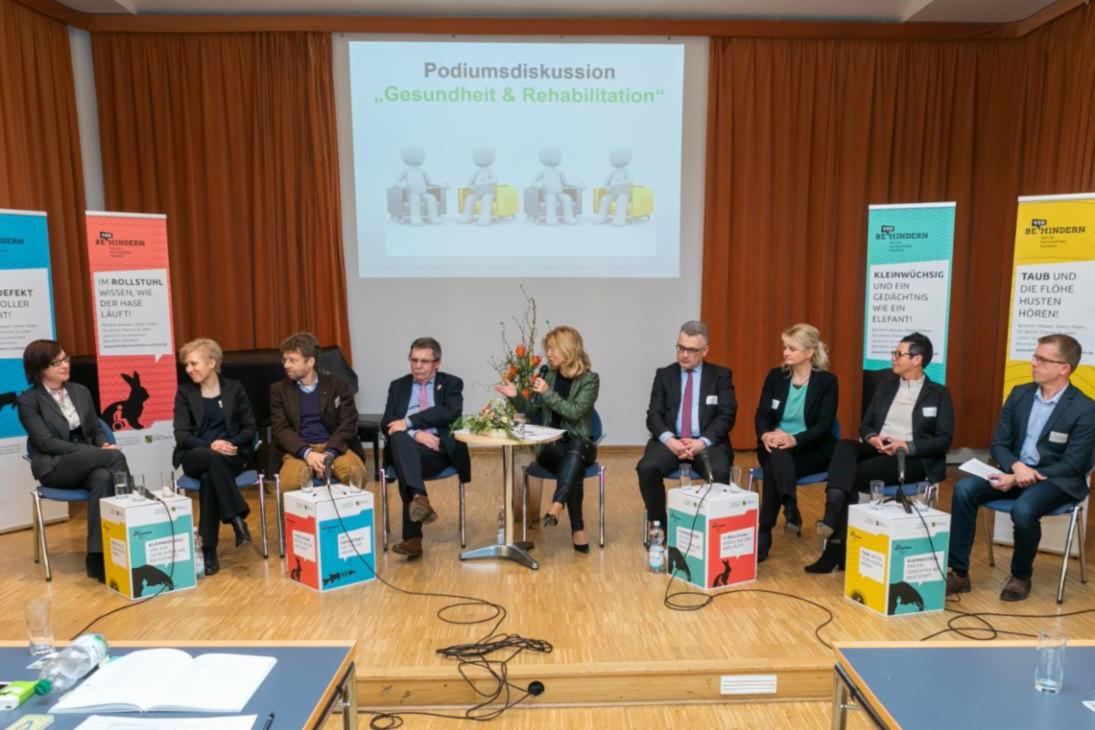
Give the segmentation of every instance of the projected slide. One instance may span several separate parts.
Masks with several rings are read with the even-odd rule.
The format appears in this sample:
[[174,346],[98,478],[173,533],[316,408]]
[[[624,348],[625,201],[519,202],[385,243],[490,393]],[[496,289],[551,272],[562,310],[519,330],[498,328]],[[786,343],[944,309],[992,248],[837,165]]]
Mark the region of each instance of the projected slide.
[[349,44],[359,275],[368,278],[446,277],[676,277],[679,273],[683,44],[386,42],[354,41]]

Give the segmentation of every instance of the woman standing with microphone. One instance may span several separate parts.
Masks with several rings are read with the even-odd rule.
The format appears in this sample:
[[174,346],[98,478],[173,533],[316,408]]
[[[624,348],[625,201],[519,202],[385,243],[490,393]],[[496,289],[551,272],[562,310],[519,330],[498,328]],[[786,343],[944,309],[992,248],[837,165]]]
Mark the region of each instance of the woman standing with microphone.
[[596,445],[591,441],[594,405],[599,393],[599,377],[591,368],[590,358],[584,350],[581,334],[570,326],[559,326],[547,333],[543,339],[548,369],[533,381],[532,389],[536,395],[527,400],[520,395],[512,382],[495,386],[495,390],[505,396],[518,410],[536,414],[534,419],[544,426],[565,429],[566,433],[560,440],[540,447],[536,459],[539,465],[557,475],[557,482],[551,505],[542,520],[545,526],[555,526],[565,506],[568,511],[572,534],[572,544],[577,552],[588,553],[589,548],[582,515],[584,469],[596,460]]

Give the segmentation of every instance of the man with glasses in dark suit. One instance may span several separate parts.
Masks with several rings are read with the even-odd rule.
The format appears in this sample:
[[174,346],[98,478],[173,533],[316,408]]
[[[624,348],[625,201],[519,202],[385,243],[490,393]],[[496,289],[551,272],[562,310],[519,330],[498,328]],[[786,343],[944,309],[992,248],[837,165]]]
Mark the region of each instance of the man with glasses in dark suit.
[[395,380],[390,385],[381,427],[388,435],[385,451],[385,462],[394,465],[397,473],[399,490],[403,504],[402,527],[402,541],[393,546],[393,551],[412,560],[422,557],[422,525],[434,522],[438,518],[428,498],[425,480],[451,466],[456,468],[462,482],[470,482],[470,458],[466,444],[456,440],[450,432],[450,426],[463,414],[462,382],[461,378],[440,371],[442,346],[432,337],[421,337],[412,342],[409,353],[410,373]]
[[953,496],[947,594],[970,592],[971,584],[968,572],[978,507],[993,500],[1015,499],[1011,514],[1014,527],[1014,548],[1010,575],[999,597],[1005,601],[1022,601],[1029,595],[1034,558],[1041,538],[1040,518],[1070,502],[1081,502],[1088,494],[1087,474],[1091,471],[1095,446],[1095,402],[1070,383],[1070,377],[1079,365],[1083,353],[1077,340],[1067,334],[1052,334],[1040,338],[1032,359],[1032,382],[1012,388],[997,423],[991,447],[992,456],[1001,472],[987,479],[971,475],[957,482]]
[[734,455],[729,443],[729,433],[735,422],[737,406],[730,368],[705,361],[708,351],[708,328],[702,321],[688,321],[681,326],[676,343],[676,362],[656,371],[647,414],[647,427],[651,435],[637,467],[640,488],[649,521],[659,521],[664,530],[666,523],[666,499],[664,479],[683,462],[691,466],[706,451],[714,481],[727,484]]

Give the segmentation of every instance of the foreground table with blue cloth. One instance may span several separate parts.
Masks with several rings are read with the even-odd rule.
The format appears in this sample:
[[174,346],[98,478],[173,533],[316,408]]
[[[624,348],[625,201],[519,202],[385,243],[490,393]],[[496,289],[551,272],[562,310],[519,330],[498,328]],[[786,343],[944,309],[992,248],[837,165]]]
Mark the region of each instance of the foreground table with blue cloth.
[[[311,642],[118,642],[110,646],[111,655],[118,656],[140,649],[169,647],[183,650],[194,656],[212,652],[274,656],[278,661],[240,714],[257,716],[256,726],[261,727],[271,712],[275,714],[272,729],[319,728],[335,709],[342,710],[344,728],[357,728],[354,661],[356,641]],[[33,660],[25,642],[0,642],[0,680],[34,680],[38,671],[26,668]],[[30,714],[47,714],[59,696],[34,696],[15,711],[0,711],[0,727],[6,727],[22,716]],[[54,723],[51,728],[75,728],[91,714],[107,713],[53,714]],[[143,718],[166,718],[203,717],[201,713],[169,713],[152,712],[139,714]],[[130,713],[117,717],[138,716]]]
[[835,647],[833,714],[832,728],[844,728],[847,709],[863,709],[879,727],[891,728],[943,730],[947,728],[1054,728],[1095,728],[1095,713],[1084,706],[1083,701],[1095,699],[1095,641],[1071,641],[1066,651],[1063,691],[1056,695],[1035,691],[1036,641],[958,641],[941,643],[905,642],[872,642],[838,643]]

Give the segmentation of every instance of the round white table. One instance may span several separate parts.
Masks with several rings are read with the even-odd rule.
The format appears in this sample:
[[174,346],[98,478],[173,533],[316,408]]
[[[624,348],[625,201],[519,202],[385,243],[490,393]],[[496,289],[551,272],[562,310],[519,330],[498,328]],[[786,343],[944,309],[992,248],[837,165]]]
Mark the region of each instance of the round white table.
[[470,446],[501,449],[503,464],[503,508],[505,512],[505,530],[503,542],[464,551],[460,556],[461,560],[492,558],[513,560],[533,570],[539,569],[539,562],[527,552],[533,547],[533,542],[516,542],[514,532],[513,491],[514,447],[549,443],[560,439],[566,431],[541,427],[527,426],[518,433],[519,438],[515,440],[504,435],[473,434],[463,429],[454,432],[454,437]]

